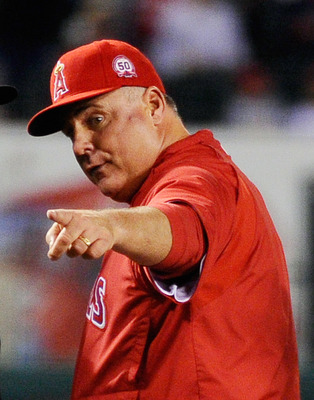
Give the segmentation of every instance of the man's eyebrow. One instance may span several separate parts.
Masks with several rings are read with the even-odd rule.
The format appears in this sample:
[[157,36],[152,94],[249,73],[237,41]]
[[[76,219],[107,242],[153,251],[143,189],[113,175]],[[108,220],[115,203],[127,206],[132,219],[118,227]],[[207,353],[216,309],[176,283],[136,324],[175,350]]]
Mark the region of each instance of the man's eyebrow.
[[87,109],[91,106],[93,105],[89,102],[87,103],[86,103],[79,105],[72,110],[71,114],[74,116],[76,116]]
[[99,105],[97,99],[89,99],[91,100],[87,100],[83,101],[72,108],[71,115],[76,116],[87,109],[91,107],[98,107]]

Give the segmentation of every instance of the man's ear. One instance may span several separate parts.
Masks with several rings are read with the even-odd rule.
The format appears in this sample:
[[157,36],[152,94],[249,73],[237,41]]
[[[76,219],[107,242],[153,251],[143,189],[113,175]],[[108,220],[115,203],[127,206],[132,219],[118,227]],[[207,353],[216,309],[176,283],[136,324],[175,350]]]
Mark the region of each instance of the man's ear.
[[145,99],[147,106],[148,104],[148,110],[152,118],[155,125],[157,125],[162,121],[166,107],[165,97],[164,96],[162,92],[157,87],[153,86],[147,88],[144,94],[144,101]]

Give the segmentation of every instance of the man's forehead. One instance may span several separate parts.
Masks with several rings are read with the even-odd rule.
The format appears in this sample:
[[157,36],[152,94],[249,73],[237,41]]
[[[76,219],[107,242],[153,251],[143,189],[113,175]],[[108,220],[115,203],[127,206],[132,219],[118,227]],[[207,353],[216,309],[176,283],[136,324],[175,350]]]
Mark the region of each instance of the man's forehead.
[[91,107],[101,106],[104,107],[110,104],[110,95],[112,92],[109,93],[107,93],[87,99],[77,102],[71,105],[68,110],[70,115],[71,114],[78,114],[82,112]]
[[97,107],[110,110],[113,106],[119,105],[119,101],[120,103],[133,101],[137,97],[142,95],[146,88],[125,86],[103,94],[87,99],[85,99],[68,106],[66,115],[67,115],[66,119],[71,116],[76,116],[80,114],[88,109],[93,107]]

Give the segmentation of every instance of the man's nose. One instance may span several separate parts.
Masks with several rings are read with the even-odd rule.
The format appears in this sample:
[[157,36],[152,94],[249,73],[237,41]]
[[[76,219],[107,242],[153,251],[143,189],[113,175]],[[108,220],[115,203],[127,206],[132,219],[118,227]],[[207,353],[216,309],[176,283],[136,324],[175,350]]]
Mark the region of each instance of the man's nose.
[[92,151],[94,147],[92,141],[92,133],[87,130],[81,127],[77,126],[76,125],[73,140],[73,151],[76,156],[81,156],[87,154],[87,153]]

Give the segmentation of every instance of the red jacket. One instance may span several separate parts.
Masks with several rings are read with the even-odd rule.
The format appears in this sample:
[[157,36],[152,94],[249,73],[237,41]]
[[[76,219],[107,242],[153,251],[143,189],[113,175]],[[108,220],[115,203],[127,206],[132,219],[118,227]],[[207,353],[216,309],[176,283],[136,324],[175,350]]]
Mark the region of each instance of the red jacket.
[[124,256],[111,251],[105,256],[102,269],[93,290],[87,312],[87,320],[76,368],[72,399],[186,400],[300,400],[297,349],[291,305],[287,268],[281,244],[263,200],[257,189],[235,165],[209,131],[202,131],[172,145],[162,153],[144,184],[130,206],[150,205],[159,208],[168,215],[173,233],[173,246],[171,252],[162,263],[150,269],[136,264]]

